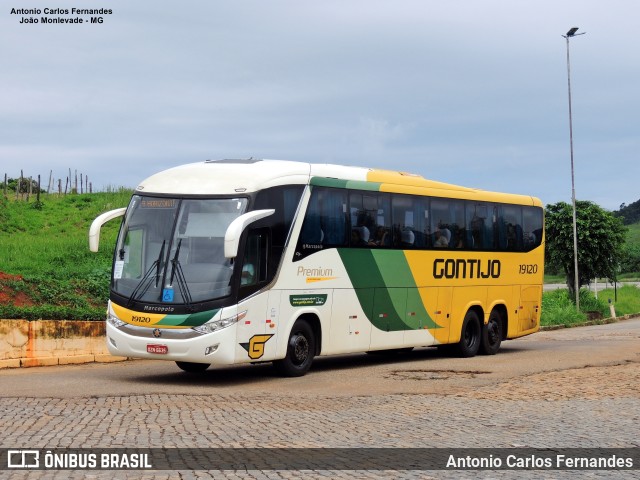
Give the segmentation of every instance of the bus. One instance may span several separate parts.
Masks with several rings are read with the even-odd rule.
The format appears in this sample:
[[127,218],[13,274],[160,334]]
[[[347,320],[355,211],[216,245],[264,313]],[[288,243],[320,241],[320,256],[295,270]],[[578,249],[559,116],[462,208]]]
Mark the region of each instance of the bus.
[[210,366],[271,362],[282,376],[301,376],[307,372],[316,356],[364,352],[391,352],[431,346],[450,349],[462,357],[497,353],[502,341],[534,333],[539,329],[544,263],[543,207],[539,199],[529,196],[491,192],[430,180],[411,173],[367,168],[277,160],[233,159],[194,163],[165,170],[146,179],[135,189],[128,207],[104,213],[94,220],[89,231],[90,250],[98,252],[100,229],[105,222],[123,215],[114,253],[106,325],[106,339],[110,354],[126,357],[169,360],[186,372],[202,372]]

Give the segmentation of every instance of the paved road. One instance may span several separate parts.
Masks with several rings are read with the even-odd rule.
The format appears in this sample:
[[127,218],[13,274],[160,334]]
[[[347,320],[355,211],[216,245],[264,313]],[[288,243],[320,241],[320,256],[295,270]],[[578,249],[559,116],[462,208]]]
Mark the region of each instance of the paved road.
[[[506,342],[498,356],[467,359],[448,358],[429,348],[394,357],[355,355],[318,359],[307,377],[288,379],[275,378],[268,365],[213,369],[200,376],[185,374],[172,364],[148,361],[6,370],[0,372],[0,448],[210,447],[378,447],[549,448],[640,447],[638,428],[640,417],[640,318],[614,324],[543,332],[522,339]],[[304,478],[640,478],[640,470],[622,472],[600,471],[580,472],[538,471],[534,472],[360,471],[307,471]],[[180,471],[181,478],[300,478],[300,472],[281,471]],[[171,472],[91,472],[90,478],[176,478]],[[14,473],[10,478],[87,478],[87,471]]]
[[[614,284],[601,281],[597,283],[593,282],[587,287],[582,288],[589,288],[592,292],[601,291],[605,289],[610,289],[614,288]],[[543,287],[543,291],[548,291],[560,289],[566,289],[567,285],[564,283],[546,283]],[[625,285],[635,285],[636,287],[640,287],[640,282],[618,282],[618,288]]]

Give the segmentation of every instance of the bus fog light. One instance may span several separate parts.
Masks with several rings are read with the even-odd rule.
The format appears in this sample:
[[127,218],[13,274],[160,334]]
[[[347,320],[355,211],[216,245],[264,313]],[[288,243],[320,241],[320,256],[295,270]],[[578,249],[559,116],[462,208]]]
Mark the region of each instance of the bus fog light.
[[205,356],[212,354],[216,352],[219,346],[219,344],[216,344],[205,348]]
[[114,348],[117,348],[117,345],[115,340],[111,337],[109,337],[109,340],[111,344]]

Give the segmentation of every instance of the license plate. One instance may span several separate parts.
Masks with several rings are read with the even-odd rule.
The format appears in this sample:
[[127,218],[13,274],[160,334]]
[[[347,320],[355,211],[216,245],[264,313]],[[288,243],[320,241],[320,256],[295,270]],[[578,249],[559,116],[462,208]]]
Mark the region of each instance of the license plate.
[[164,345],[152,344],[147,344],[147,351],[148,353],[157,354],[167,354],[168,352],[168,346]]

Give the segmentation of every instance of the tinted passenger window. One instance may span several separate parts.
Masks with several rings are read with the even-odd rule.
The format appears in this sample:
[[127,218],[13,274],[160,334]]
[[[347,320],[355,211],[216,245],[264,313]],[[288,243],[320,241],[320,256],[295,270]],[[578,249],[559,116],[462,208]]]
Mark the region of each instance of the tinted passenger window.
[[390,207],[390,199],[389,195],[376,192],[362,192],[356,191],[350,193],[349,204],[351,229],[350,246],[360,247],[365,246],[377,247],[390,245],[391,220]]
[[517,205],[501,205],[499,210],[500,214],[498,222],[499,234],[499,249],[509,251],[523,251],[523,245],[522,212],[522,207]]
[[294,260],[299,260],[315,252],[326,248],[343,246],[347,245],[347,191],[340,189],[314,187],[309,202],[297,246]]
[[428,199],[424,197],[420,197],[408,195],[394,195],[392,198],[392,208],[393,228],[392,243],[394,247],[406,249],[415,248],[424,248],[430,245],[430,237]]
[[466,213],[467,245],[469,249],[482,250],[493,249],[494,243],[494,224],[496,219],[494,211],[495,209],[494,205],[486,203],[467,202],[466,207]]
[[431,229],[433,232],[433,246],[436,248],[466,248],[467,243],[464,214],[464,201],[447,199],[431,199]]
[[543,212],[541,208],[535,207],[523,207],[523,241],[525,250],[530,250],[540,245],[542,241],[543,223]]

